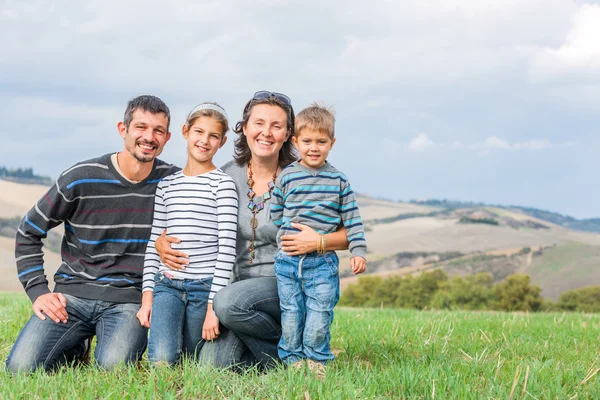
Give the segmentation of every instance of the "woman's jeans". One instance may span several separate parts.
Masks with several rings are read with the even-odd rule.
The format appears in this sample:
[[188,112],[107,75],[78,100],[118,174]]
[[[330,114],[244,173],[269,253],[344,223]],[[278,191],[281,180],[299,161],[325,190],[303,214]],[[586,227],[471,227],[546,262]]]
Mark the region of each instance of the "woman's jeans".
[[11,351],[5,366],[9,372],[31,372],[39,368],[49,371],[61,365],[81,358],[86,352],[85,340],[96,334],[97,344],[94,355],[96,363],[101,367],[108,369],[118,364],[138,361],[145,350],[147,342],[147,329],[141,326],[136,316],[141,305],[137,303],[116,303],[80,298],[65,294],[68,317],[67,323],[56,323],[49,318],[42,320],[35,315],[31,317],[20,333]]
[[335,252],[329,252],[325,254],[310,253],[302,256],[291,256],[279,251],[275,259],[274,269],[276,274],[282,315],[282,335],[278,348],[278,353],[283,362],[290,364],[306,358],[322,363],[335,359],[330,350],[330,327],[333,320],[333,310],[339,299],[339,279],[338,268],[339,260]]
[[215,295],[213,306],[217,316],[224,326],[218,339],[205,344],[201,353],[201,362],[221,367],[229,367],[233,366],[242,367],[257,365],[262,368],[273,366],[278,361],[277,350],[277,344],[281,335],[281,322],[279,300],[277,293],[277,285],[275,277],[258,277],[235,282],[222,289]]
[[158,272],[155,276],[155,283],[152,308],[150,334],[148,346],[148,358],[150,362],[165,362],[171,364],[179,362],[182,354],[196,358],[204,342],[202,338],[202,330],[207,311],[208,300],[212,282],[212,278],[198,279],[171,279],[163,272]]

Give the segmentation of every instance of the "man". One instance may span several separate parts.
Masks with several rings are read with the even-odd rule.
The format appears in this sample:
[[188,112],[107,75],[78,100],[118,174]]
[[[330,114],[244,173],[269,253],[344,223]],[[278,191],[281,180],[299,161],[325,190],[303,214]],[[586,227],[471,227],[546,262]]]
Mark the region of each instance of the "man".
[[[147,342],[147,330],[139,324],[136,314],[140,307],[144,256],[151,229],[156,185],[164,177],[174,172],[174,167],[156,159],[169,139],[170,111],[163,101],[153,96],[139,96],[128,103],[123,122],[117,123],[118,130],[124,141],[124,149],[120,152],[81,162],[61,174],[54,185],[25,216],[18,229],[15,251],[19,278],[33,304],[34,313],[21,332],[5,364],[10,372],[31,371],[41,367],[49,371],[64,363],[87,357],[90,336],[97,335],[95,359],[99,367],[110,368],[122,362],[134,362],[140,359]],[[62,263],[54,277],[55,289],[51,293],[43,268],[42,238],[46,237],[48,231],[63,222],[65,230],[61,247]]]

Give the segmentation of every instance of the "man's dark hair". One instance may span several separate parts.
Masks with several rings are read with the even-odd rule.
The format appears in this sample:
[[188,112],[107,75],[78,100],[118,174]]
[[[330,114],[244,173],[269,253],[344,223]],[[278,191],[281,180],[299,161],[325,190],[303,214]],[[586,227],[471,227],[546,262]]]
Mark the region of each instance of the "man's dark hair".
[[169,131],[170,119],[171,119],[169,107],[158,97],[150,95],[142,95],[130,100],[127,105],[123,121],[128,129],[133,117],[133,113],[137,110],[140,110],[152,113],[153,114],[164,113],[168,120],[167,127],[167,132]]

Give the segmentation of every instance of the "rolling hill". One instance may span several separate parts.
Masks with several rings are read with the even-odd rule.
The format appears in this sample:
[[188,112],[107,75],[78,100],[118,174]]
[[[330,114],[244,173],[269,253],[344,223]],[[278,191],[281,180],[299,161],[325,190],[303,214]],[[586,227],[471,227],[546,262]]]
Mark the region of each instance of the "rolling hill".
[[[556,298],[560,292],[577,287],[600,284],[600,234],[564,226],[568,218],[558,218],[556,213],[552,213],[552,220],[542,214],[518,207],[489,206],[476,203],[412,202],[405,203],[388,201],[364,196],[357,196],[365,226],[368,245],[368,272],[386,275],[412,273],[431,268],[444,268],[450,274],[466,274],[476,272],[490,272],[497,279],[502,279],[510,273],[523,272],[531,275],[533,282],[541,286],[545,297]],[[0,180],[0,217],[5,219],[23,215],[48,188],[40,185],[27,185]],[[14,263],[14,239],[0,236],[0,265],[7,278],[0,285],[0,290],[21,290]],[[340,252],[340,271],[343,287],[356,280],[349,268],[349,252]],[[49,276],[58,266],[61,258],[55,253],[47,251],[47,263]]]

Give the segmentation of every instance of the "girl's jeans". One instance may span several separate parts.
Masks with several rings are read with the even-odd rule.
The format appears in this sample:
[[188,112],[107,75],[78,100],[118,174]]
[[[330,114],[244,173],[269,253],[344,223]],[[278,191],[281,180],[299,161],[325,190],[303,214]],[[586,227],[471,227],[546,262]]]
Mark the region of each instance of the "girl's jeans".
[[150,334],[148,345],[148,357],[150,362],[165,362],[171,364],[179,362],[183,354],[193,357],[197,356],[204,343],[202,339],[202,330],[207,311],[208,299],[213,278],[197,279],[171,279],[162,272],[156,273],[152,308]]
[[282,317],[282,335],[278,348],[279,356],[287,365],[306,358],[322,363],[335,359],[330,350],[330,326],[333,320],[333,310],[339,299],[339,279],[338,268],[339,260],[335,252],[328,252],[322,255],[315,253],[299,256],[290,256],[280,251],[275,259],[275,266]]

